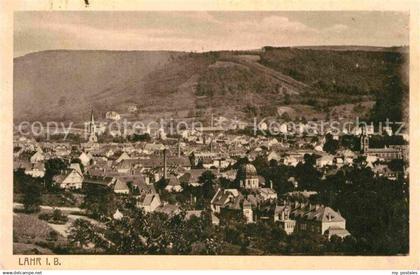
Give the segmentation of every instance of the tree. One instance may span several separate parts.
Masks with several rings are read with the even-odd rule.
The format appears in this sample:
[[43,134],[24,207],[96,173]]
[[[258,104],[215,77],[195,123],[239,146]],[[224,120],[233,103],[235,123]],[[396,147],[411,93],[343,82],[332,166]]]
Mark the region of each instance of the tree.
[[82,204],[83,208],[87,209],[87,213],[93,218],[100,219],[104,217],[108,217],[112,215],[116,209],[116,203],[115,194],[111,190],[100,187],[88,186],[86,189],[86,195]]
[[34,182],[28,182],[25,186],[24,188],[23,201],[24,208],[26,212],[31,213],[37,212],[41,209],[39,207],[42,202],[41,193],[41,187],[38,183]]
[[398,159],[394,159],[390,161],[388,165],[391,170],[393,171],[400,172],[404,171],[404,168],[405,164],[404,160]]
[[307,162],[303,163],[298,163],[294,169],[294,172],[297,179],[299,183],[299,189],[304,190],[317,190],[320,184],[321,173],[313,166],[311,162],[305,163]]
[[69,242],[73,245],[75,245],[80,248],[84,248],[86,246],[95,239],[95,230],[90,222],[83,219],[76,219],[71,226],[68,237]]
[[52,214],[51,219],[55,222],[63,222],[61,221],[66,222],[68,220],[66,216],[62,214],[61,210],[59,209],[55,209]]
[[288,113],[287,112],[283,112],[280,117],[282,119],[287,122],[291,120],[291,119]]
[[290,105],[291,102],[290,95],[289,93],[285,93],[284,98],[284,104],[286,105]]
[[206,172],[205,170],[199,178],[199,183],[202,184],[203,192],[203,197],[206,199],[211,199],[214,195],[214,187],[213,189],[214,182],[216,178],[212,171],[208,170]]
[[307,164],[311,166],[315,166],[316,162],[316,159],[320,156],[313,154],[305,154],[304,156],[304,160],[305,164]]
[[339,147],[339,143],[338,141],[333,139],[333,136],[329,133],[325,136],[326,140],[324,144],[323,149],[324,151],[331,154],[335,154]]
[[44,178],[45,180],[47,190],[51,190],[54,189],[55,183],[54,185],[53,178],[54,176],[61,173],[61,172],[67,168],[66,164],[62,159],[58,158],[52,158],[54,159],[50,159],[45,162],[45,166],[46,170]]
[[47,240],[53,241],[57,241],[59,236],[59,235],[55,230],[51,230],[48,235]]
[[[382,93],[378,93],[376,103],[373,108],[371,114],[371,118],[375,124],[386,121],[388,119],[393,122],[401,122],[403,118],[403,110],[404,106],[403,101],[405,97],[407,97],[408,92],[408,88],[402,81],[401,77],[395,74],[391,74],[386,77],[384,85],[384,90]],[[391,126],[394,131],[400,126],[397,124],[392,124]]]

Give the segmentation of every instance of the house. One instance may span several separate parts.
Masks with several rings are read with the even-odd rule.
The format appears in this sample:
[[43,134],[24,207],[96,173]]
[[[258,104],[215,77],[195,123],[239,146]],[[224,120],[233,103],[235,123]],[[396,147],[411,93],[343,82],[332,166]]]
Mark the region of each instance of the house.
[[166,191],[171,192],[175,192],[177,193],[182,191],[183,189],[180,182],[178,178],[173,175],[170,175],[167,186],[165,188]]
[[137,112],[138,108],[137,105],[133,104],[132,104],[128,106],[128,112],[133,113]]
[[54,147],[54,155],[60,157],[65,157],[69,156],[71,152],[70,147],[70,145],[59,144]]
[[191,156],[193,165],[196,166],[200,163],[205,163],[213,166],[214,160],[217,160],[219,156],[217,153],[213,152],[193,152]]
[[139,160],[137,159],[125,159],[115,165],[114,168],[116,169],[118,173],[123,174],[132,174],[134,170],[141,168],[141,165]]
[[113,111],[108,111],[105,116],[106,116],[106,119],[114,120],[117,121],[121,119],[120,113],[119,115],[117,112]]
[[199,179],[201,176],[205,171],[209,171],[213,173],[215,175],[217,175],[217,170],[201,169],[191,169],[180,177],[179,180],[182,183],[184,183],[195,187],[203,185],[199,182]]
[[282,229],[284,229],[287,234],[291,234],[292,232],[299,231],[311,232],[323,235],[327,232],[328,235],[338,231],[340,236],[346,236],[350,234],[346,229],[346,220],[342,217],[340,213],[335,211],[329,207],[322,205],[312,205],[306,202],[292,201],[287,201],[284,205],[276,206],[274,217],[274,221],[279,223]]
[[186,220],[190,220],[193,216],[194,217],[200,218],[202,214],[203,210],[187,210],[186,213],[185,218]]
[[403,159],[403,154],[402,150],[398,148],[386,147],[384,148],[367,148],[366,151],[366,155],[369,156],[375,156],[379,158],[384,160],[389,161],[393,159]]
[[375,133],[374,130],[374,125],[372,124],[368,125],[365,126],[366,134],[369,135],[373,135]]
[[376,157],[379,159],[389,161],[395,159],[404,159],[406,155],[404,152],[403,147],[397,146],[386,146],[383,148],[370,148],[369,143],[369,135],[365,133],[362,133],[361,137],[360,135],[361,152],[368,157]]
[[388,136],[392,136],[393,132],[392,128],[389,126],[385,126],[381,129],[384,131],[385,131],[385,132]]
[[349,164],[349,165],[353,164],[353,160],[356,158],[356,154],[352,151],[348,149],[347,149],[343,151],[342,150],[341,155],[344,161],[344,164]]
[[64,174],[60,174],[53,177],[54,182],[62,189],[81,189],[82,187],[83,180],[84,178],[79,167],[79,171],[78,169],[72,169],[68,171],[68,172]]
[[136,205],[139,208],[141,208],[147,213],[155,211],[160,205],[161,207],[161,202],[159,194],[155,194],[157,193],[153,194],[143,194],[138,197]]
[[399,172],[391,170],[386,164],[376,164],[371,168],[376,177],[385,177],[392,180],[396,180]]
[[144,175],[130,175],[128,176],[117,176],[118,179],[125,182],[130,189],[130,192],[134,195],[150,194],[154,194],[157,192],[156,191],[148,176]]
[[329,165],[333,165],[334,157],[335,156],[329,155],[324,155],[316,159],[316,166],[319,167],[323,167]]
[[113,219],[117,220],[121,220],[123,217],[123,215],[119,210],[118,208],[115,213],[113,215]]
[[275,138],[273,138],[269,140],[267,144],[269,148],[272,146],[279,144],[279,141]]
[[344,164],[344,159],[341,157],[335,157],[334,159],[334,163],[339,167],[343,166]]
[[252,206],[252,203],[247,199],[245,199],[243,203],[243,214],[246,220],[246,223],[253,223],[254,221]]
[[335,235],[336,236],[343,239],[344,238],[350,235],[350,234],[346,229],[339,227],[335,227],[333,226],[329,228],[325,231],[325,234],[328,238],[329,239],[333,236]]
[[291,206],[276,206],[274,216],[274,220],[275,222],[279,222],[281,228],[289,235],[293,233],[296,225],[296,220],[290,219]]
[[281,160],[281,156],[277,153],[275,151],[271,151],[267,156],[267,161],[269,161],[274,160],[279,161]]
[[244,198],[242,194],[236,189],[222,189],[220,187],[214,196],[211,201],[211,210],[215,213],[220,213],[222,209],[227,208],[227,209],[231,209],[240,210],[241,208],[241,203]]
[[220,224],[220,220],[216,215],[216,214],[212,212],[211,215],[212,224],[214,225],[218,225]]
[[130,158],[130,156],[126,153],[128,152],[121,152],[117,157],[115,161],[115,163],[119,163],[124,160],[129,160]]
[[147,154],[151,154],[155,152],[164,150],[165,148],[166,147],[162,144],[158,143],[159,144],[153,143],[147,143],[144,148],[143,151],[143,152]]
[[18,158],[24,151],[23,147],[15,146],[13,149],[13,156],[14,158]]
[[33,163],[43,162],[45,159],[44,153],[41,151],[36,151],[30,158],[30,162]]
[[239,190],[235,189],[220,189],[220,187],[214,196],[211,201],[211,205],[212,215],[212,224],[220,224],[219,216],[225,212],[234,211],[240,211],[244,217],[247,223],[251,223],[255,222],[255,214],[254,210],[258,207],[258,198],[253,194],[249,194],[245,197]]
[[91,155],[84,152],[83,152],[78,156],[80,157],[78,157],[81,162],[83,166],[85,166],[89,165],[90,161],[92,158],[92,156]]
[[220,173],[220,177],[223,177],[230,180],[234,180],[236,177],[237,171],[235,169],[231,169]]
[[80,175],[83,175],[81,168],[79,163],[71,163],[69,168],[72,170],[76,170]]
[[129,194],[130,190],[126,182],[118,179],[116,179],[114,183],[113,191],[118,194]]
[[17,160],[13,162],[13,170],[16,171],[19,169],[23,169],[26,174],[26,171],[30,171],[32,169],[32,165],[29,161],[21,160]]
[[181,213],[181,210],[179,206],[178,205],[170,204],[167,204],[160,206],[155,209],[156,212],[158,212],[166,214],[169,216],[173,216],[178,214]]
[[43,162],[36,162],[38,163],[33,163],[31,168],[26,170],[25,169],[25,174],[29,175],[33,177],[44,177],[46,169],[45,170],[45,166]]
[[277,200],[277,194],[274,189],[270,188],[259,188],[258,190],[258,194],[261,201],[273,201]]
[[96,176],[86,175],[83,180],[82,187],[85,188],[91,188],[89,187],[98,188],[110,188],[112,189],[116,181],[116,179],[115,177],[103,176]]
[[294,155],[290,154],[291,155],[287,155],[284,159],[284,164],[287,165],[291,166],[295,166],[302,160],[304,159],[300,156],[295,154]]

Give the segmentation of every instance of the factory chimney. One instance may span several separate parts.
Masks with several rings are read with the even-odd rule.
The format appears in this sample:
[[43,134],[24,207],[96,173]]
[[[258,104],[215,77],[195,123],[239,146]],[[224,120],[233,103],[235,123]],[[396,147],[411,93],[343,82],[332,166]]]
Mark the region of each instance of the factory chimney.
[[178,139],[177,149],[178,151],[178,159],[181,155],[180,140],[180,136]]
[[164,178],[166,181],[167,177],[167,151],[166,147],[163,151],[163,155],[164,167]]

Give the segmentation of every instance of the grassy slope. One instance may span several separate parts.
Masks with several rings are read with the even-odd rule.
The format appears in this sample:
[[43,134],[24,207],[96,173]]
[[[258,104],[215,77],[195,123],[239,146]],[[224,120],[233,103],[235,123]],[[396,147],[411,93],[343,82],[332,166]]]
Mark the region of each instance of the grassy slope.
[[[33,254],[37,253],[46,254],[53,254],[49,249],[43,248],[35,244],[38,242],[45,242],[48,238],[50,232],[55,230],[45,222],[38,219],[36,215],[31,215],[19,213],[15,213],[13,217],[13,231],[14,235],[13,252],[15,254]],[[58,239],[62,240],[62,236]]]

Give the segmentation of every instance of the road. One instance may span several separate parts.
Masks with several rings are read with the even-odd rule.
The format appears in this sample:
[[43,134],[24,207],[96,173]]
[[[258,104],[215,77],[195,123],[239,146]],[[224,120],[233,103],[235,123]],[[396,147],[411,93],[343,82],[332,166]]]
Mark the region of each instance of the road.
[[[76,207],[66,207],[50,206],[42,205],[40,206],[41,210],[51,210],[58,209],[64,212],[85,212],[85,209],[83,209]],[[23,204],[21,203],[13,203],[13,208],[16,209],[23,209]]]

